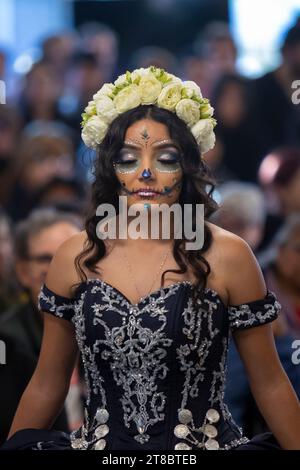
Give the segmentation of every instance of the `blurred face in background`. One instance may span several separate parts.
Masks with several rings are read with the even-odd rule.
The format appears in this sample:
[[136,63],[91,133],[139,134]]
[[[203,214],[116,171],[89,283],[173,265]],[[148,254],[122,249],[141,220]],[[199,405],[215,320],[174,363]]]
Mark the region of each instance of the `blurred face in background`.
[[44,59],[55,67],[58,72],[63,72],[68,65],[76,46],[76,36],[73,34],[65,33],[63,34],[49,37],[44,41],[43,46]]
[[247,112],[245,91],[241,85],[232,82],[225,85],[222,93],[219,97],[216,104],[216,109],[222,126],[226,127],[233,128],[237,126],[242,122],[245,117]]
[[28,241],[28,257],[24,260],[17,260],[16,265],[16,270],[18,279],[22,286],[29,290],[32,300],[37,304],[37,297],[41,287],[45,280],[49,267],[51,261],[56,251],[63,242],[80,231],[79,229],[68,222],[59,222],[41,230],[40,232],[33,236]]
[[72,73],[68,73],[70,85],[76,92],[82,102],[86,102],[92,99],[92,97],[97,91],[105,81],[105,77],[103,72],[100,66],[93,64],[84,63],[77,66],[72,69]]
[[21,148],[18,158],[20,167],[19,177],[21,185],[33,192],[41,188],[56,177],[67,178],[73,176],[74,170],[74,161],[73,150],[69,142],[62,139],[54,139],[50,137],[38,137],[25,141]]
[[281,203],[284,213],[288,214],[300,212],[300,166],[289,182],[284,186],[280,185],[280,186],[275,187],[275,190]]
[[118,60],[118,42],[117,38],[113,32],[109,31],[104,31],[93,35],[85,39],[85,46],[88,51],[96,55],[98,63],[101,68],[103,72],[103,81],[111,81],[113,72]]
[[0,221],[0,279],[5,279],[9,275],[11,275],[11,273],[13,262],[13,257],[12,236],[11,231],[9,226],[6,220],[2,219]]
[[0,171],[14,158],[18,143],[19,139],[19,134],[21,126],[20,117],[16,110],[12,108],[8,105],[2,106],[0,104]]
[[61,84],[59,78],[55,72],[54,68],[52,66],[44,64],[38,64],[33,67],[33,69],[27,74],[25,83],[24,94],[29,104],[33,106],[53,106],[59,97],[61,90]]
[[210,72],[211,76],[217,75],[221,76],[222,74],[231,73],[235,71],[236,58],[236,49],[234,43],[231,38],[221,38],[211,42],[206,45],[206,57],[208,57],[208,65]]
[[191,80],[197,83],[200,87],[202,91],[204,96],[209,96],[211,85],[211,77],[209,77],[207,69],[206,59],[200,57],[195,55],[191,56],[187,56],[184,62],[184,74],[187,80]]
[[300,289],[300,227],[296,228],[289,238],[286,243],[279,247],[278,251],[278,255],[276,261],[276,265],[279,275],[282,276],[289,285],[295,287],[296,289]]
[[68,177],[72,176],[73,172],[73,158],[69,155],[38,155],[29,163],[24,171],[23,176],[27,184],[25,184],[31,188],[29,189],[38,189],[42,187],[50,181],[57,176],[64,177]]

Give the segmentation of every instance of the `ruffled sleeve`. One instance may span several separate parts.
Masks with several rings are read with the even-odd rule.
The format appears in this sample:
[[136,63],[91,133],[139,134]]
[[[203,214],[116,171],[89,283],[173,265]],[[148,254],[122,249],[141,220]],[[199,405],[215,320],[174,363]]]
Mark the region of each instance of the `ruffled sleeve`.
[[42,287],[38,297],[38,306],[39,310],[53,315],[57,317],[71,321],[75,313],[76,298],[68,298],[57,294],[52,291],[44,284]]
[[274,294],[269,290],[264,298],[247,303],[238,305],[228,305],[229,323],[232,331],[246,329],[258,326],[274,321],[278,317],[281,307]]

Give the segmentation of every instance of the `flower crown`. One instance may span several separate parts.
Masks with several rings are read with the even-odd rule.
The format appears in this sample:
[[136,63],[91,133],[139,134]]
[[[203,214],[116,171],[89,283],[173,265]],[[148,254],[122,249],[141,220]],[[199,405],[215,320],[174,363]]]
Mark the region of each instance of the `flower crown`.
[[194,136],[200,148],[201,154],[203,154],[215,146],[215,135],[213,130],[217,121],[212,117],[214,109],[211,107],[208,99],[203,98],[199,87],[194,81],[183,81],[162,69],[151,66],[150,67],[137,69],[132,72],[128,72],[118,77],[114,83],[105,83],[88,104],[82,116],[82,139],[87,146],[94,149],[101,143],[111,123],[118,115],[141,105],[155,105],[173,112],[186,123]]

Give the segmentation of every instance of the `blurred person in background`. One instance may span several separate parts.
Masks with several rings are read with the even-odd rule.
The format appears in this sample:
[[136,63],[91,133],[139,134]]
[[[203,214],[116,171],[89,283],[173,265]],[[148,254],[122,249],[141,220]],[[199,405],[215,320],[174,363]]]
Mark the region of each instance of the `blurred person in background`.
[[63,32],[59,34],[48,36],[42,43],[42,61],[52,66],[56,71],[58,77],[60,81],[64,84],[65,75],[70,64],[71,59],[79,45],[79,38],[77,33],[73,32]]
[[[17,225],[15,232],[15,267],[17,278],[24,291],[24,299],[0,315],[0,336],[10,340],[14,351],[7,350],[8,355],[15,359],[8,362],[0,371],[5,376],[5,383],[1,378],[0,403],[0,440],[4,440],[9,430],[19,400],[29,381],[37,363],[40,351],[43,331],[43,318],[38,308],[38,295],[47,273],[51,260],[59,246],[66,240],[80,231],[82,223],[81,218],[65,213],[60,213],[50,209],[41,209],[31,213],[28,218]],[[25,371],[20,371],[16,385],[16,367],[23,356],[18,357],[17,351],[22,351],[27,358]],[[69,427],[64,412],[55,424],[53,428],[68,431]],[[15,383],[15,387],[10,387],[11,383]]]
[[13,220],[16,221],[26,217],[35,206],[37,193],[55,177],[72,178],[75,174],[75,161],[74,150],[72,142],[68,135],[52,134],[47,136],[45,132],[40,134],[25,130],[21,140],[16,158],[16,162],[14,174],[14,185],[12,189],[10,197],[6,206],[6,210]]
[[257,185],[238,181],[230,181],[221,185],[217,190],[221,201],[220,203],[221,207],[212,217],[212,220],[219,226],[238,235],[245,240],[251,247],[253,251],[256,251],[264,232],[266,212],[264,196],[263,192]]
[[[34,370],[32,358],[28,352],[23,348],[23,344],[18,344],[12,336],[8,336],[4,333],[0,332],[0,340],[5,344],[5,362],[1,363],[0,372],[1,387],[0,394],[1,399],[0,406],[1,419],[0,424],[0,444],[2,444],[5,440],[12,418],[10,409],[14,409],[17,407],[19,396],[17,391],[25,389],[29,379],[32,375]],[[57,426],[63,429],[67,428],[65,413],[62,413],[62,415],[57,421]],[[8,364],[13,364],[13,373],[11,367],[7,367]]]
[[14,271],[14,255],[12,235],[12,229],[11,222],[3,210],[0,208],[0,317],[5,309],[6,309],[17,301],[19,293]]
[[103,76],[103,81],[112,81],[115,77],[117,71],[119,55],[119,39],[117,33],[109,26],[103,23],[97,22],[89,22],[84,24],[79,28],[79,32],[82,42],[82,50],[95,55]]
[[283,312],[290,331],[295,338],[300,339],[300,211],[296,214],[290,215],[274,238],[269,248],[259,258],[265,273],[266,282],[270,289],[275,292],[283,308]]
[[255,100],[257,109],[255,113],[268,151],[277,146],[296,145],[300,145],[300,109],[299,105],[295,105],[292,100],[292,95],[295,91],[292,87],[293,80],[299,80],[300,76],[300,16],[294,26],[287,31],[281,48],[282,62],[280,66],[274,70],[253,81],[252,85],[255,95]]
[[103,69],[99,64],[96,55],[90,52],[79,51],[74,54],[71,60],[69,68],[66,77],[66,87],[63,95],[59,103],[59,107],[63,115],[63,120],[74,129],[75,133],[76,145],[80,143],[80,130],[81,114],[86,103],[93,99],[93,96],[102,84],[105,76]]
[[300,214],[300,149],[296,147],[283,147],[275,149],[266,155],[259,168],[258,175],[259,182],[264,191],[267,204],[268,215],[267,217],[265,234],[259,249],[261,250],[266,248],[284,222],[286,217],[292,214]]
[[[212,221],[221,227],[234,233],[245,240],[255,252],[263,236],[266,216],[266,208],[263,191],[257,186],[253,184],[237,182],[232,181],[221,185],[219,189],[221,200],[221,208],[212,216]],[[267,431],[267,427],[256,405],[252,395],[244,366],[241,360],[234,342],[231,340],[229,345],[228,358],[226,401],[236,422],[246,430],[249,436],[253,436],[258,433]],[[300,398],[300,374],[299,367],[291,362],[292,346],[294,338],[291,331],[288,327],[286,319],[286,304],[281,304],[283,309],[281,314],[272,324],[276,347],[282,364],[296,392]],[[264,275],[268,289],[277,294],[279,289],[274,290],[274,283],[270,281],[270,275],[263,269]],[[293,266],[290,270],[295,275],[298,267]]]
[[24,78],[23,87],[20,97],[19,105],[25,124],[35,120],[44,120],[48,121],[55,120],[61,120],[62,116],[58,108],[58,101],[63,91],[62,82],[55,68],[51,65],[45,62],[38,62],[33,65],[31,69]]
[[3,80],[5,76],[5,68],[6,56],[4,51],[0,49],[0,79],[2,79]]
[[4,106],[0,105],[0,205],[4,205],[7,201],[9,195],[12,182],[13,170],[15,164],[17,147],[19,140],[21,129],[21,120],[17,110],[7,105]]
[[170,71],[170,73],[176,74],[178,71],[178,64],[176,56],[172,54],[169,50],[161,47],[153,46],[146,46],[136,50],[133,54],[130,60],[130,68],[147,68],[151,66],[156,66],[156,67],[165,69]]
[[[201,60],[202,76],[203,78],[201,83],[197,82],[203,91],[205,96],[211,98],[213,89],[217,81],[224,75],[237,73],[236,67],[237,49],[232,35],[229,29],[229,25],[224,22],[216,21],[206,25],[196,38],[194,44],[194,50],[196,54]],[[194,80],[194,78],[189,78],[190,80]]]
[[259,164],[266,150],[260,130],[256,122],[256,116],[253,111],[253,101],[249,85],[249,79],[236,75],[224,75],[217,81],[212,93],[212,103],[218,123],[216,127],[216,134],[217,144],[215,148],[207,154],[206,161],[213,170],[215,174],[221,181],[232,180],[241,180],[247,182],[256,182]]
[[184,52],[181,58],[182,67],[183,71],[183,77],[185,80],[189,80],[193,81],[198,84],[203,91],[203,95],[207,97],[208,91],[210,94],[210,81],[207,75],[205,68],[205,60],[201,57],[192,49]]
[[36,206],[40,208],[43,207],[54,207],[58,210],[62,210],[66,212],[71,212],[77,214],[83,214],[84,212],[87,200],[87,192],[88,188],[83,185],[83,183],[76,178],[69,178],[53,177],[36,195]]

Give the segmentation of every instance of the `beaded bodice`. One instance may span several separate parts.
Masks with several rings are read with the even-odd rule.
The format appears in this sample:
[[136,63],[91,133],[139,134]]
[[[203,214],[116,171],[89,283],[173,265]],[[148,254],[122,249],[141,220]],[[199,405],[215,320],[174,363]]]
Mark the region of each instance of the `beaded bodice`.
[[206,288],[201,299],[194,305],[191,294],[194,287],[189,281],[182,281],[160,289],[143,298],[136,304],[132,304],[118,289],[99,279],[91,279],[80,284],[73,300],[55,294],[44,285],[39,296],[40,309],[73,323],[85,371],[86,395],[84,426],[71,434],[72,447],[79,449],[190,449],[199,448],[204,449],[231,448],[247,440],[234,422],[223,400],[225,382],[229,329],[233,330],[260,325],[274,319],[280,307],[273,294],[269,292],[264,299],[238,306],[225,306],[216,291]]

